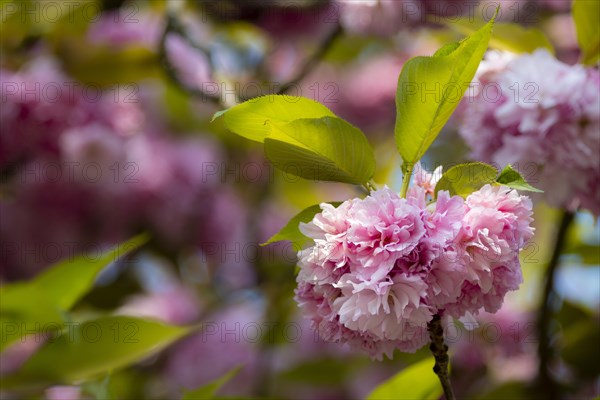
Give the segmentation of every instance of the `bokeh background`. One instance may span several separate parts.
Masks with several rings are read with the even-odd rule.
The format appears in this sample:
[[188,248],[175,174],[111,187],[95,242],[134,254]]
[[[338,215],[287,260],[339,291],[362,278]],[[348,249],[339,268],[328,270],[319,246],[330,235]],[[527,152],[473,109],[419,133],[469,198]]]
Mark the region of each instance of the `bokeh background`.
[[[0,389],[3,398],[103,398],[179,398],[185,390],[197,389],[239,366],[239,372],[217,392],[224,396],[311,399],[361,398],[406,366],[429,356],[427,349],[377,363],[340,345],[321,342],[298,312],[293,300],[296,249],[287,243],[260,246],[301,209],[314,204],[362,195],[359,188],[306,181],[276,170],[265,160],[261,147],[226,131],[221,121],[210,122],[214,113],[245,99],[277,92],[316,99],[365,131],[378,156],[377,182],[399,189],[401,161],[395,151],[393,135],[396,83],[404,62],[415,55],[430,55],[443,43],[463,37],[450,25],[459,17],[491,18],[498,1],[309,1],[170,1],[154,0],[4,1],[0,2],[1,29],[0,190],[0,281],[6,283],[29,279],[60,260],[81,253],[95,253],[144,231],[150,233],[150,244],[102,272],[92,291],[77,305],[74,314],[111,312],[157,319],[176,325],[205,324],[205,329],[183,339],[154,356],[79,385],[14,390]],[[499,314],[478,316],[480,328],[470,332],[459,327],[450,341],[453,379],[459,398],[504,399],[530,398],[538,376],[538,317],[544,291],[545,268],[552,253],[560,212],[546,205],[542,196],[536,198],[534,241],[522,253],[525,282],[520,291],[511,293]],[[560,258],[551,305],[551,372],[565,398],[582,399],[598,396],[600,367],[600,281],[598,221],[589,213],[579,212],[568,234],[565,254]],[[574,64],[579,57],[570,1],[541,0],[537,1],[503,1],[499,19],[542,30],[551,41],[560,60]],[[437,165],[451,165],[468,159],[468,150],[456,132],[460,109],[430,150],[423,165],[431,170]],[[30,341],[16,344],[0,354],[0,374],[7,376],[18,369],[40,344]]]

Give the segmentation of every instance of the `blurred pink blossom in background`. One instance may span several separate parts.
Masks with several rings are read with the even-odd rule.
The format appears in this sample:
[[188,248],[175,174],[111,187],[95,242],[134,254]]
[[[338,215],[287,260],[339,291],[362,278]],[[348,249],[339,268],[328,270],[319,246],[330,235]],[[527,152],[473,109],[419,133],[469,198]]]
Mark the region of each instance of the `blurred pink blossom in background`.
[[531,54],[524,54],[507,62],[503,59],[497,69],[487,62],[479,77],[481,83],[494,90],[478,92],[474,98],[467,98],[460,133],[471,148],[473,158],[502,165],[511,164],[520,169],[528,181],[544,190],[544,199],[552,205],[569,209],[586,208],[596,215],[600,214],[600,162],[595,151],[600,147],[600,75],[597,69],[576,65],[567,65],[557,60],[545,50],[541,49]]

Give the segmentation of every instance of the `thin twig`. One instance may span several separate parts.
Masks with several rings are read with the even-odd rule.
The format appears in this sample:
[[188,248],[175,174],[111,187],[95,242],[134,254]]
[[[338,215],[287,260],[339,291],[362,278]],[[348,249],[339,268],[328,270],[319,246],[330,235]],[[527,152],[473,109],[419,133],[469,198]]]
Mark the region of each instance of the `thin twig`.
[[168,19],[169,28],[169,32],[175,33],[179,35],[189,46],[193,48],[207,56],[208,56],[210,50],[198,43],[193,39],[191,37],[184,26],[179,20],[176,15],[174,11],[173,11],[167,13]]
[[557,270],[559,266],[559,260],[565,244],[568,231],[574,219],[574,212],[565,211],[562,216],[555,243],[554,249],[546,271],[546,278],[544,291],[540,308],[538,323],[538,336],[539,340],[538,349],[539,367],[538,374],[539,388],[545,395],[548,400],[560,399],[560,396],[557,385],[550,372],[550,367],[553,357],[552,348],[550,344],[551,340],[550,325],[552,318],[552,305],[554,298],[554,283]]
[[[218,105],[222,105],[222,98],[218,95],[207,93],[199,88],[189,86],[179,78],[176,69],[170,62],[166,49],[166,40],[169,34],[176,34],[182,38],[189,46],[205,55],[210,61],[211,58],[208,50],[193,40],[189,35],[183,26],[178,20],[175,12],[169,11],[167,15],[165,28],[161,37],[159,45],[159,56],[167,77],[181,90],[192,96],[201,98],[203,100],[208,100]],[[295,76],[288,81],[282,84],[276,92],[271,94],[284,94],[304,79],[321,60],[330,49],[336,40],[344,32],[340,24],[336,24],[336,26],[330,31],[317,48],[312,55],[308,57]],[[253,97],[241,97],[239,100],[243,102],[251,99]]]
[[290,89],[295,86],[304,79],[321,60],[330,49],[338,38],[343,34],[343,30],[340,24],[336,24],[336,26],[331,30],[311,56],[307,59],[302,67],[298,71],[295,77],[294,77],[280,87],[276,94],[285,94]]
[[449,357],[447,352],[448,350],[448,346],[444,344],[443,332],[443,328],[441,323],[441,319],[439,315],[435,315],[432,320],[428,324],[428,330],[431,340],[430,349],[435,359],[435,363],[433,370],[438,377],[442,386],[446,400],[455,400],[455,396],[451,384],[448,372]]
[[210,59],[203,48],[190,39],[186,32],[182,29],[175,16],[172,12],[167,12],[167,16],[165,28],[159,42],[159,58],[167,76],[174,85],[184,92],[195,97],[202,99],[203,101],[207,100],[220,106],[222,100],[220,96],[214,94],[210,94],[197,87],[192,87],[183,82],[179,77],[175,67],[171,63],[167,52],[166,45],[167,37],[171,34],[176,34],[183,38],[191,47],[201,52]]

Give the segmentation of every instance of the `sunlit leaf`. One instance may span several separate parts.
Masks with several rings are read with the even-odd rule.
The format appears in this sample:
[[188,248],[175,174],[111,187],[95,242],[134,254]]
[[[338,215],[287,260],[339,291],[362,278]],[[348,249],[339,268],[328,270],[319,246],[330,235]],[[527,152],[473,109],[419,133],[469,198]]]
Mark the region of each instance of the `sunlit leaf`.
[[415,57],[406,63],[399,77],[396,98],[396,112],[395,137],[398,150],[403,159],[405,168],[410,167],[424,155],[456,108],[471,82],[488,46],[494,19],[472,35],[457,43],[452,43],[443,47],[431,57]]
[[519,172],[513,169],[511,165],[507,165],[501,172],[496,181],[501,184],[508,187],[519,190],[524,191],[528,191],[542,193],[543,191],[534,187],[529,184]]
[[[309,239],[300,232],[299,225],[301,222],[306,223],[312,220],[315,215],[321,211],[320,205],[313,205],[303,210],[290,219],[286,225],[281,230],[266,241],[263,245],[265,245],[280,241],[291,241],[299,250]],[[336,206],[340,204],[339,202],[333,202],[332,205]]]
[[428,358],[411,365],[405,368],[395,375],[374,389],[366,399],[373,400],[383,400],[387,399],[394,400],[402,399],[421,400],[434,400],[439,399],[443,391],[439,381],[433,371],[434,359]]
[[307,118],[318,118],[335,115],[329,109],[320,103],[307,98],[282,95],[266,95],[245,102],[223,111],[217,112],[212,119],[223,118],[226,128],[235,133],[248,139],[262,143],[266,137],[271,136],[273,125],[282,125],[298,119]]
[[[545,48],[554,55],[555,50],[551,43],[541,30],[534,27],[525,27],[516,23],[506,22],[498,22],[494,26],[492,35],[489,42],[490,47],[500,50],[509,51],[515,53],[530,53],[539,48]],[[484,21],[466,17],[461,18],[454,18],[446,23],[447,26],[463,34],[472,34],[485,25]]]
[[375,159],[373,151],[364,134],[358,129],[342,119],[330,116],[316,119],[298,119],[280,127],[276,135],[265,139],[265,153],[269,160],[278,168],[289,174],[312,180],[333,181],[356,184],[363,184],[369,181],[375,171]]
[[448,169],[442,176],[436,185],[435,192],[436,196],[439,191],[444,190],[449,191],[450,195],[458,195],[465,197],[487,184],[493,184],[496,180],[496,176],[498,172],[493,166],[483,163],[475,162],[456,165]]

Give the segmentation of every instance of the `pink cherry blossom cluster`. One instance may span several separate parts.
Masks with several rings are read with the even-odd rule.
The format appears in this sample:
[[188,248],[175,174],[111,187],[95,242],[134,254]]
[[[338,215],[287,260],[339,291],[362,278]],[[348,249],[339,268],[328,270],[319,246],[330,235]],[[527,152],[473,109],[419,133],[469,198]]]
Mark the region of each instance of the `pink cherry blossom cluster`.
[[412,353],[428,342],[427,323],[436,315],[458,318],[479,312],[482,308],[489,312],[496,312],[500,307],[506,292],[517,289],[522,280],[518,253],[533,235],[531,201],[508,187],[487,185],[465,198],[440,191],[435,202],[428,203],[436,183],[436,177],[423,171],[418,167],[414,185],[405,199],[386,187],[372,192],[364,199],[355,198],[344,202],[337,207],[326,203],[321,204],[322,212],[316,215],[310,223],[300,225],[300,230],[314,241],[313,245],[299,252],[299,271],[296,301],[324,340],[348,343],[369,353],[371,357],[381,359],[384,353],[391,358],[394,349]]
[[600,146],[600,74],[597,69],[561,63],[545,50],[538,50],[532,54],[517,56],[490,54],[480,67],[478,78],[482,88],[475,96],[466,99],[460,133],[472,150],[472,158],[502,165],[509,163],[529,172],[527,179],[545,192],[544,198],[552,205],[569,209],[583,207],[596,215],[600,215],[600,162],[596,154]]

